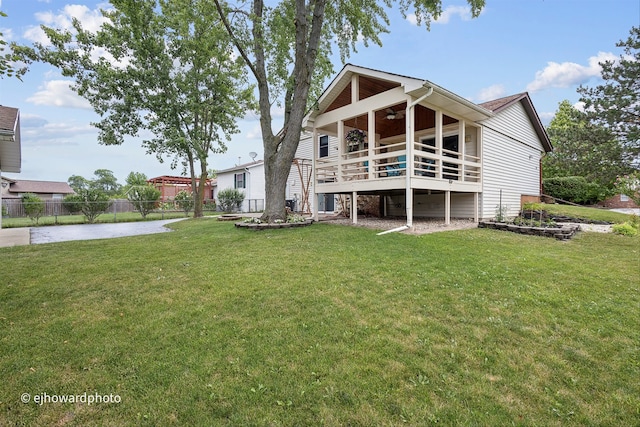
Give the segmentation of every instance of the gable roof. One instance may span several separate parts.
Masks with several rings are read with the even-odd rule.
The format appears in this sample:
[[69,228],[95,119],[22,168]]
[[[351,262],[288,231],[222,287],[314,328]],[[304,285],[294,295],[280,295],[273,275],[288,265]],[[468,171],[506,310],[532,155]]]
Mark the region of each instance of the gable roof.
[[254,161],[229,168],[222,170],[217,171],[217,174],[225,173],[230,172],[241,170],[248,168],[256,167],[264,164],[264,160],[256,160],[258,161]]
[[527,114],[537,135],[541,142],[546,152],[551,152],[553,147],[546,131],[540,120],[540,119],[527,92],[517,94],[478,104],[490,110],[497,114],[517,103],[521,103]]
[[16,108],[0,106],[0,171],[19,173],[21,168],[21,150],[19,120],[19,110]]
[[65,182],[42,181],[20,180],[15,180],[10,184],[9,191],[11,193],[23,193],[46,194],[71,194],[75,191]]
[[314,117],[326,111],[337,97],[350,85],[352,75],[358,75],[363,76],[385,86],[382,90],[387,90],[394,87],[402,87],[405,93],[417,98],[428,94],[428,102],[433,105],[476,121],[492,117],[492,112],[428,80],[387,72],[350,64],[346,64],[343,68],[323,92],[317,102],[317,109],[313,110],[305,117],[305,121],[312,121]]
[[414,97],[419,97],[429,93],[427,102],[444,110],[453,112],[474,121],[478,121],[490,118],[518,102],[522,103],[534,129],[546,152],[552,151],[553,147],[527,92],[521,93],[478,104],[474,103],[462,97],[427,80],[402,75],[349,64],[346,64],[330,84],[325,89],[316,104],[316,109],[310,112],[305,118],[305,127],[309,126],[316,116],[327,110],[341,93],[350,85],[352,75],[357,74],[379,81],[380,88],[386,85],[382,90],[387,90],[393,87],[402,87],[406,93]]

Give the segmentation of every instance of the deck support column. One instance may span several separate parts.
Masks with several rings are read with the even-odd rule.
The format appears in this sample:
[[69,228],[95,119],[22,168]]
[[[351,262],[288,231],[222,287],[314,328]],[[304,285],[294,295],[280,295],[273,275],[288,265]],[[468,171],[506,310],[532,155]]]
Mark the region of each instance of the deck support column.
[[351,201],[351,216],[353,225],[357,224],[357,214],[358,216],[357,209],[357,193],[355,190],[352,194]]
[[451,191],[447,190],[446,192],[445,190],[445,225],[450,225],[450,221],[451,195]]
[[406,191],[406,201],[405,199],[406,209],[407,223],[405,224],[409,227],[412,227],[413,223],[413,189],[407,186]]
[[479,222],[479,194],[478,192],[474,192],[474,222]]

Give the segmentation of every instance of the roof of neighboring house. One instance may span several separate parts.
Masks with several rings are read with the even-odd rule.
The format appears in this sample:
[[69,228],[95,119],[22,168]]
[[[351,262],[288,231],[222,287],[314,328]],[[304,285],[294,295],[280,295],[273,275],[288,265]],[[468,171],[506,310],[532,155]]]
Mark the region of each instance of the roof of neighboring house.
[[9,187],[9,192],[14,193],[23,193],[46,194],[71,194],[75,191],[65,182],[41,181],[19,180],[14,180]]
[[541,122],[539,117],[527,92],[520,93],[479,104],[481,106],[495,113],[497,113],[519,102],[522,104],[530,119],[535,131],[543,146],[546,152],[552,151],[553,147],[546,131]]
[[218,171],[217,172],[218,175],[222,173],[224,173],[236,171],[259,166],[264,164],[264,160],[257,160],[259,161],[254,161],[247,163],[235,166],[234,167]]

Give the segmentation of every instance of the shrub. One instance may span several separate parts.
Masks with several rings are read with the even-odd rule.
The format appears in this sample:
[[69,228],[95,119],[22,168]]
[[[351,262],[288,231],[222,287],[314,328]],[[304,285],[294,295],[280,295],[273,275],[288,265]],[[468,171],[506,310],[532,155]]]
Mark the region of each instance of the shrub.
[[132,186],[127,195],[129,201],[133,204],[135,210],[137,210],[141,215],[143,219],[157,207],[161,193],[158,189],[151,185],[147,185],[143,186]]
[[76,214],[81,212],[84,204],[84,198],[79,194],[70,194],[72,195],[65,196],[62,203],[63,207],[71,214]]
[[244,199],[245,195],[244,193],[236,189],[228,188],[218,192],[218,204],[223,212],[230,212],[235,209],[239,209]]
[[587,181],[584,177],[576,176],[558,177],[545,179],[543,183],[545,194],[560,199],[579,204],[593,204],[605,199],[610,194],[605,188],[596,183]]
[[627,236],[633,236],[637,235],[638,231],[633,225],[628,222],[626,222],[622,224],[617,224],[613,225],[612,229],[614,233]]
[[32,193],[24,193],[21,198],[24,208],[26,214],[31,220],[37,224],[40,218],[44,212],[44,201],[39,197]]
[[194,207],[194,203],[193,194],[188,192],[184,190],[182,190],[175,196],[174,200],[178,207],[185,212],[185,216],[188,216],[189,211],[191,211]]

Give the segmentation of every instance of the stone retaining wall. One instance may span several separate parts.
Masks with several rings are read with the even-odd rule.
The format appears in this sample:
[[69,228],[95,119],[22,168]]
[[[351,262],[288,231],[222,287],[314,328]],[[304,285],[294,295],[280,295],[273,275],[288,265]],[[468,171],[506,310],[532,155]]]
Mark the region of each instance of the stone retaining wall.
[[480,228],[487,228],[508,231],[522,234],[546,237],[553,237],[560,240],[567,240],[572,238],[580,229],[578,225],[564,225],[556,227],[541,227],[521,226],[512,224],[488,221],[480,222],[478,226]]

